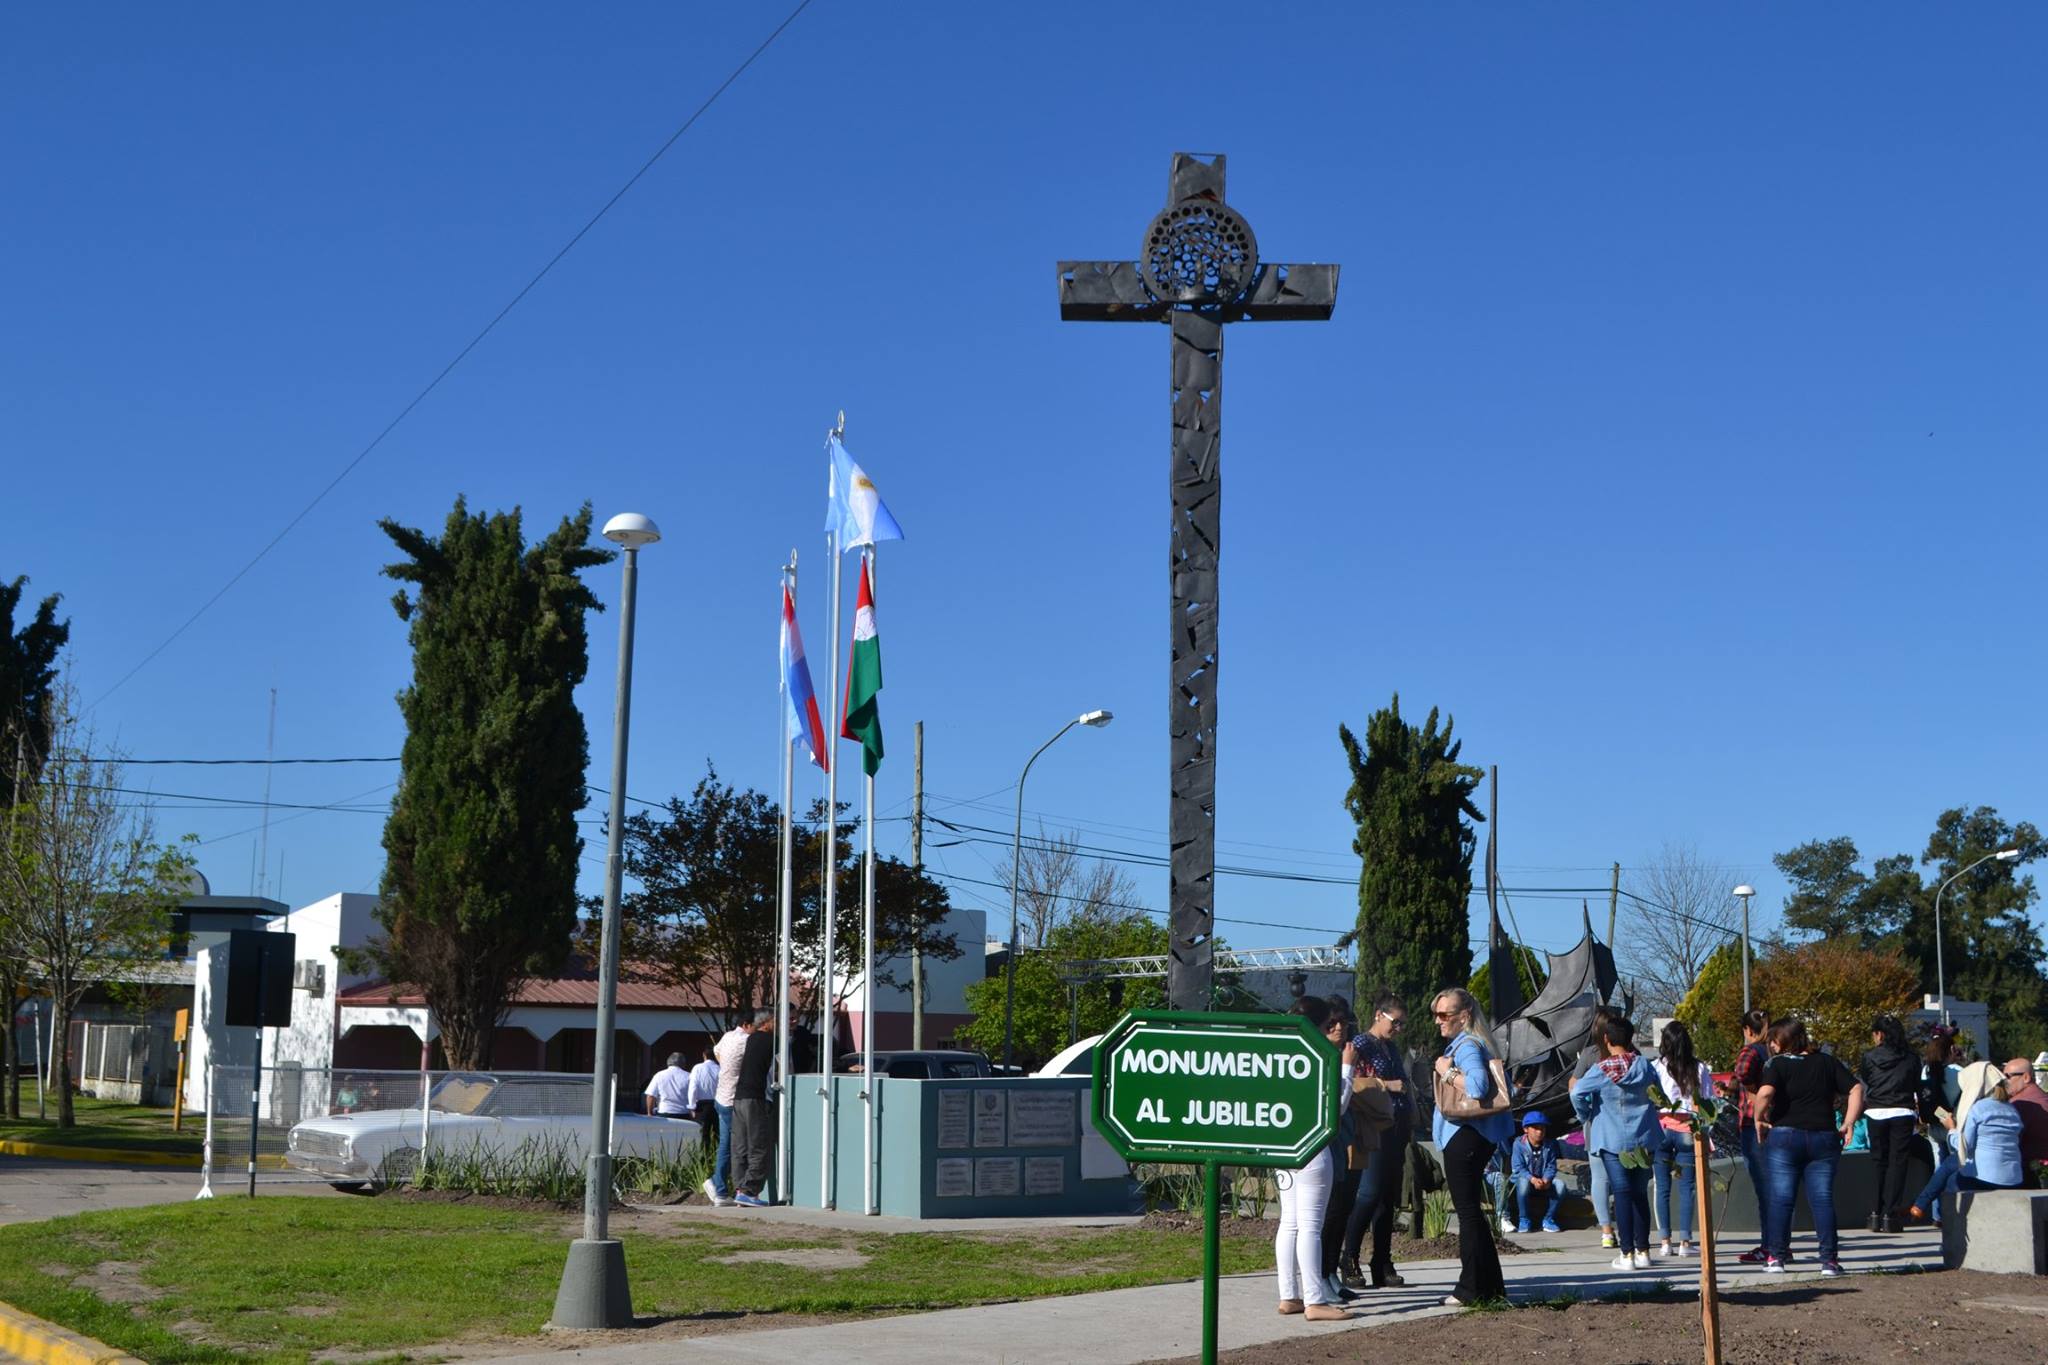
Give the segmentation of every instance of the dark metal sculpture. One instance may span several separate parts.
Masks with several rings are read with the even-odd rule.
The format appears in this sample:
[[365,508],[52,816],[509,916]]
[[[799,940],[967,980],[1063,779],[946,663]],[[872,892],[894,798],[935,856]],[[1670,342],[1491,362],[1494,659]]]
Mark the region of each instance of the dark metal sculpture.
[[1334,310],[1339,266],[1262,264],[1250,226],[1224,202],[1225,158],[1173,155],[1167,206],[1148,226],[1138,261],[1059,263],[1061,317],[1066,320],[1170,323],[1171,332],[1172,451],[1170,473],[1172,516],[1169,556],[1171,591],[1169,714],[1170,760],[1169,1002],[1173,1009],[1209,1009],[1213,976],[1215,774],[1222,335],[1223,324],[1237,321],[1327,320]]
[[1549,978],[1537,996],[1519,1011],[1495,1022],[1494,1036],[1515,1093],[1517,1113],[1533,1108],[1545,1112],[1557,1133],[1572,1122],[1569,1089],[1577,1056],[1590,1043],[1594,1008],[1609,1002],[1619,982],[1611,949],[1593,936],[1589,917],[1584,917],[1582,940],[1563,955],[1549,954]]

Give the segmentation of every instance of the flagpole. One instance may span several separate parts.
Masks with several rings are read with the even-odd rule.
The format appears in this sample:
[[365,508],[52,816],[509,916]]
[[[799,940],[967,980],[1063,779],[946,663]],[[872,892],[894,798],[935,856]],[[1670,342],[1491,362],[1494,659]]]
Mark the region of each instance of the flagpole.
[[[878,1215],[875,1162],[877,1157],[878,1079],[874,1065],[874,1021],[877,1005],[874,946],[876,909],[875,904],[876,857],[875,842],[875,779],[871,772],[865,776],[865,849],[863,887],[863,1004],[862,1047],[864,1062],[864,1213]],[[865,566],[871,600],[876,600],[875,550],[872,544],[865,549]]]
[[[819,1037],[822,1122],[820,1208],[836,1209],[834,1185],[835,1127],[833,1080],[833,976],[836,899],[836,808],[838,724],[827,724],[824,740],[828,756],[826,779],[826,835],[823,866],[824,888],[821,1020]],[[831,584],[831,646],[828,656],[828,694],[836,710],[839,696],[838,655],[840,638],[841,558],[836,524],[827,534]],[[844,411],[830,437],[843,436]]]
[[[793,736],[790,725],[794,698],[789,693],[788,675],[785,671],[781,686],[785,699],[780,718],[782,772],[778,906],[777,1011],[777,1080],[782,1088],[777,1126],[778,1154],[776,1169],[776,1193],[779,1202],[794,1203],[791,1185],[791,1148],[793,1136],[793,1096],[790,1087],[790,969],[793,923]],[[783,587],[793,616],[797,571],[797,551],[793,549],[783,576]]]

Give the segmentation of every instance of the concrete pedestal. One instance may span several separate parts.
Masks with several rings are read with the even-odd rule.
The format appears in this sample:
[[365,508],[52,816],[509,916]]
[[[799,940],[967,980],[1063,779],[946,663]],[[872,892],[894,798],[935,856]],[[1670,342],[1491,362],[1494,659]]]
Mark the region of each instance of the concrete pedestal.
[[2007,1191],[1962,1191],[1948,1198],[1943,1211],[1942,1250],[1944,1267],[2010,1274],[2048,1274],[2048,1192],[2033,1190]]
[[615,1239],[589,1240],[579,1238],[572,1241],[550,1326],[557,1329],[588,1330],[632,1327],[634,1320],[622,1243]]

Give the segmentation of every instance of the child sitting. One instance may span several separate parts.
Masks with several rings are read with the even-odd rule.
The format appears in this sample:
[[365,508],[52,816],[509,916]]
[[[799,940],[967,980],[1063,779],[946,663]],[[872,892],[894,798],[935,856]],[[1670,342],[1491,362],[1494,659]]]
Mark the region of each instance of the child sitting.
[[1554,1233],[1560,1230],[1555,1218],[1557,1203],[1556,1183],[1558,1163],[1557,1143],[1547,1136],[1548,1122],[1542,1113],[1531,1111],[1521,1118],[1522,1131],[1512,1144],[1511,1171],[1519,1215],[1516,1231],[1523,1234],[1531,1231],[1532,1203],[1544,1210],[1540,1230]]

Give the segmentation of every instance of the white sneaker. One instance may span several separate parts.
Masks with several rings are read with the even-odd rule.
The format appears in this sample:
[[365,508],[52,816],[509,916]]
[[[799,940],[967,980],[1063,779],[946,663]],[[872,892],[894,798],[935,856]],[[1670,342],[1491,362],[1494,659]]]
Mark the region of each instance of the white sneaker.
[[1633,1260],[1628,1252],[1623,1252],[1610,1263],[1611,1268],[1620,1271],[1626,1271],[1634,1268]]
[[1694,1245],[1689,1242],[1681,1242],[1677,1248],[1676,1254],[1680,1257],[1692,1257],[1698,1254]]
[[1668,1240],[1660,1244],[1655,1254],[1658,1259],[1665,1259],[1670,1258],[1673,1254],[1672,1245]]
[[1638,1270],[1648,1270],[1651,1266],[1651,1259],[1646,1251],[1637,1251],[1633,1254],[1632,1263],[1634,1268]]
[[708,1199],[716,1206],[722,1207],[731,1205],[733,1201],[728,1197],[719,1193],[713,1180],[708,1178],[701,1184],[701,1189]]
[[1499,1220],[1500,1231],[1504,1234],[1513,1234],[1516,1230],[1516,1226],[1513,1220],[1504,1217]]

